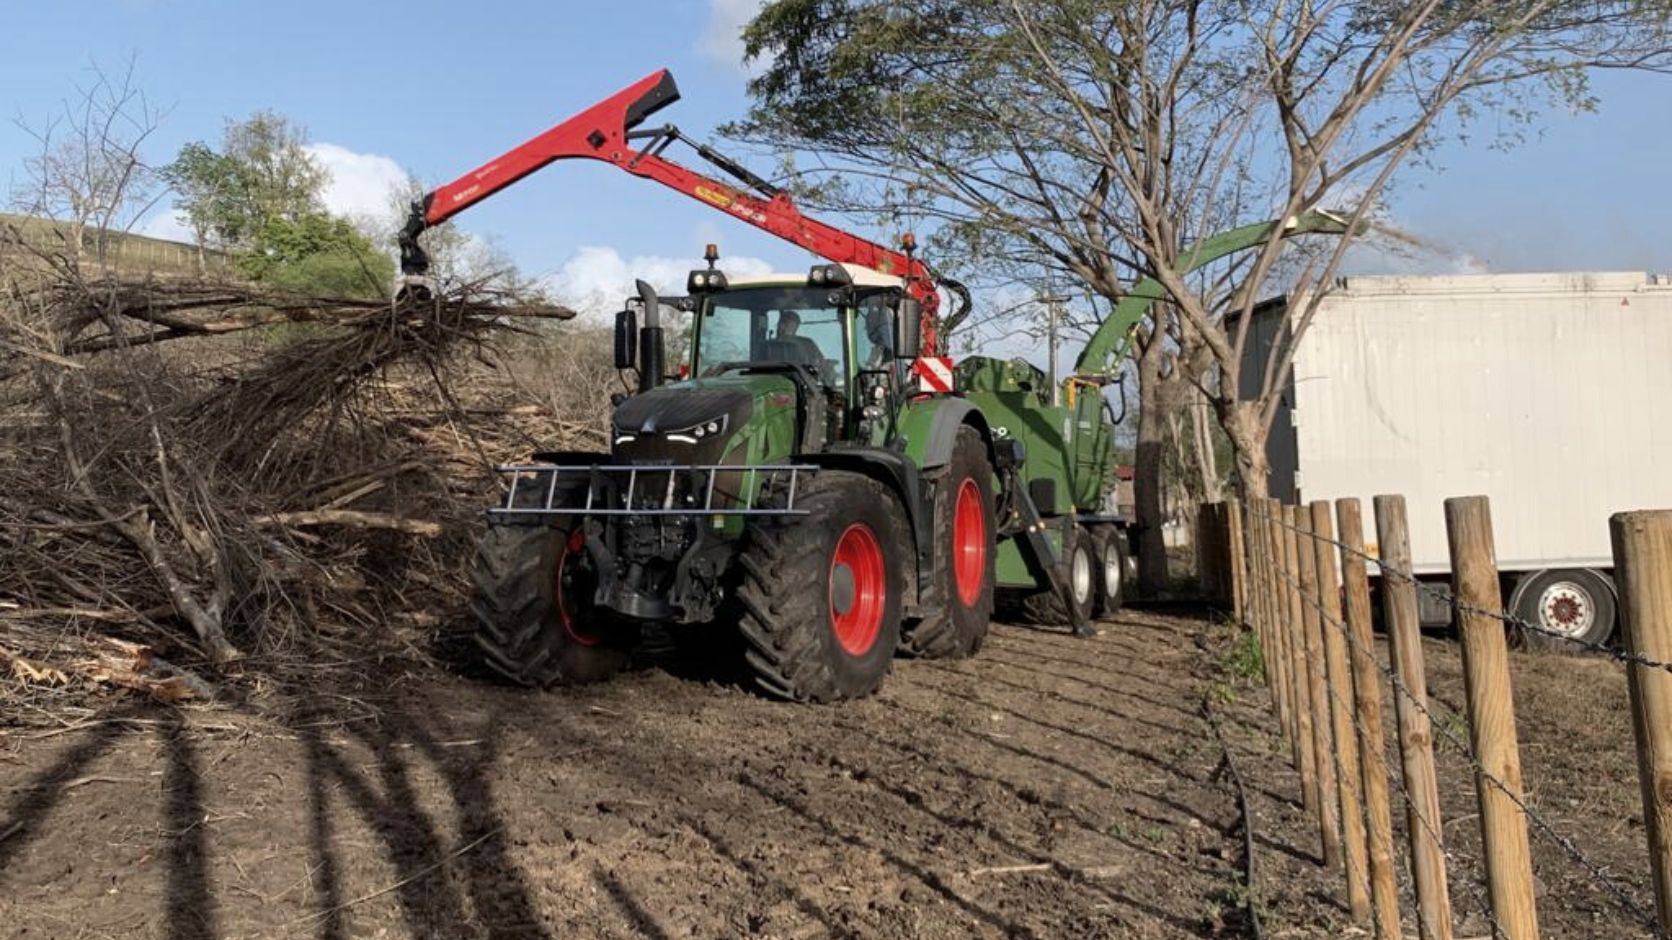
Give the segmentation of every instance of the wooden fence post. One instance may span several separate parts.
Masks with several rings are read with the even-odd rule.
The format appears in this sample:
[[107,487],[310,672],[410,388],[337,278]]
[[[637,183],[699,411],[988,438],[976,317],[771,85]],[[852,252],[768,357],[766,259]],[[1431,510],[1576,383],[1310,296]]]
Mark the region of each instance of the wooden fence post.
[[1299,538],[1296,507],[1281,506],[1281,517],[1287,604],[1289,615],[1288,629],[1293,671],[1293,694],[1297,717],[1297,739],[1302,750],[1302,766],[1300,770],[1303,806],[1307,813],[1319,814],[1319,756],[1316,751],[1311,675],[1313,670],[1308,659],[1299,570]]
[[1360,721],[1358,730],[1368,835],[1368,861],[1377,940],[1399,940],[1401,930],[1397,882],[1393,859],[1391,814],[1378,666],[1374,652],[1374,640],[1360,500],[1350,498],[1336,500],[1347,629],[1352,640],[1353,694]]
[[1245,551],[1243,523],[1240,500],[1232,498],[1222,504],[1225,518],[1224,532],[1226,540],[1227,570],[1227,585],[1232,615],[1235,621],[1240,624],[1244,623],[1247,615],[1247,567],[1248,561]]
[[1534,940],[1538,935],[1527,823],[1521,803],[1523,792],[1504,624],[1489,613],[1502,610],[1489,505],[1485,496],[1446,499],[1445,512],[1462,653],[1471,736],[1478,763],[1476,779],[1489,894],[1495,918],[1508,940]]
[[1202,594],[1216,607],[1223,603],[1224,596],[1221,586],[1224,579],[1219,543],[1220,529],[1218,518],[1220,503],[1202,503],[1198,507],[1195,534],[1198,580]]
[[[1653,662],[1672,662],[1672,511],[1617,513],[1611,521],[1616,577],[1620,590],[1624,640],[1627,650]],[[1653,884],[1661,927],[1672,932],[1672,672],[1645,666],[1630,665],[1628,674]]]
[[1277,698],[1272,646],[1265,614],[1265,597],[1262,588],[1263,555],[1258,540],[1258,523],[1253,502],[1241,506],[1242,530],[1242,547],[1247,566],[1247,579],[1245,613],[1245,622],[1253,631],[1258,639],[1263,667],[1263,677],[1272,695],[1274,713],[1281,715],[1281,706]]
[[[1289,711],[1287,732],[1291,741],[1293,764],[1297,774],[1302,774],[1305,762],[1305,739],[1299,732],[1299,703],[1295,692],[1296,686],[1295,655],[1293,651],[1293,618],[1289,606],[1289,580],[1291,576],[1284,550],[1285,545],[1281,503],[1276,498],[1268,498],[1264,501],[1266,512],[1267,534],[1272,560],[1271,581],[1273,589],[1274,629],[1278,636],[1285,697]],[[1305,779],[1303,774],[1303,793]]]
[[1317,552],[1311,528],[1311,514],[1305,507],[1297,507],[1295,518],[1297,534],[1297,567],[1300,582],[1302,619],[1305,637],[1305,657],[1308,664],[1316,776],[1318,791],[1317,811],[1323,862],[1328,867],[1338,867],[1342,861],[1337,776],[1334,772],[1332,716],[1327,687],[1327,667],[1321,619],[1316,560]]
[[1421,940],[1453,940],[1452,919],[1444,851],[1440,836],[1441,822],[1427,693],[1416,584],[1410,576],[1411,558],[1404,496],[1380,494],[1373,499],[1378,535],[1384,622],[1389,638],[1403,778],[1407,795],[1407,829]]
[[1320,606],[1320,629],[1322,634],[1334,748],[1334,758],[1340,804],[1339,821],[1342,833],[1349,910],[1354,919],[1361,923],[1371,920],[1367,856],[1358,743],[1355,725],[1353,690],[1337,570],[1333,520],[1329,501],[1320,500],[1310,503],[1311,526],[1314,534],[1315,566]]
[[1270,521],[1266,516],[1266,499],[1260,498],[1249,504],[1249,521],[1257,565],[1252,588],[1258,599],[1256,609],[1264,626],[1264,651],[1270,667],[1270,682],[1281,729],[1286,736],[1289,732],[1291,719],[1289,707],[1285,655],[1282,634],[1279,629],[1278,592],[1270,534]]

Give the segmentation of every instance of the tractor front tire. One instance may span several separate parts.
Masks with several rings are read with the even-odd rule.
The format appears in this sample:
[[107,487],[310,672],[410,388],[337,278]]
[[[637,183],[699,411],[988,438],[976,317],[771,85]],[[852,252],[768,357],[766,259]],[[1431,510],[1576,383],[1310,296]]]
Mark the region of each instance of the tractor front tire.
[[993,474],[981,436],[972,426],[959,427],[950,462],[936,492],[932,536],[935,540],[935,570],[937,598],[934,611],[907,628],[900,647],[904,653],[930,658],[966,658],[978,652],[984,642],[993,614],[996,547],[993,502]]
[[816,474],[795,504],[807,514],[764,521],[752,528],[739,560],[741,571],[739,628],[746,643],[745,659],[759,687],[774,696],[798,702],[825,702],[861,698],[877,691],[889,670],[898,643],[905,569],[910,565],[901,505],[890,489],[862,475],[827,469]]
[[627,664],[632,640],[631,631],[594,609],[592,592],[596,585],[581,531],[568,524],[555,526],[490,523],[479,544],[471,604],[477,627],[475,638],[488,666],[512,682],[532,687],[598,682],[614,676]]

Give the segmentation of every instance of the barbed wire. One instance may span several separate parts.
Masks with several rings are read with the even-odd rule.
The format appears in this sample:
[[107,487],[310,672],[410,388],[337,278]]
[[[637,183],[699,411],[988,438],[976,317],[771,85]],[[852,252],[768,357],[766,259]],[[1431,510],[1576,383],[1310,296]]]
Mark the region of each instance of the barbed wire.
[[[1389,763],[1385,753],[1374,753],[1385,777],[1393,784],[1407,810],[1407,819],[1416,818],[1421,822],[1423,830],[1432,838],[1447,863],[1448,870],[1456,868],[1460,860],[1458,854],[1448,846],[1442,830],[1435,828],[1435,821],[1428,819],[1425,812],[1418,809],[1404,781],[1402,772],[1397,773]],[[1477,881],[1465,879],[1464,883],[1470,890],[1471,896],[1494,931],[1494,938],[1504,936],[1508,933],[1497,920],[1485,893]],[[1362,714],[1351,704],[1344,701],[1335,691],[1335,683],[1325,669],[1325,684],[1328,695],[1336,704],[1346,708],[1358,732],[1361,755],[1364,750],[1362,746],[1367,730]],[[1479,858],[1468,856],[1461,860],[1472,870],[1482,867]],[[1341,747],[1337,745],[1333,748],[1339,773]],[[1373,920],[1379,925],[1380,914],[1372,907]]]
[[[1589,858],[1571,838],[1560,832],[1539,814],[1520,796],[1481,763],[1472,743],[1459,738],[1448,726],[1458,718],[1469,724],[1469,718],[1448,706],[1444,721],[1437,721],[1431,706],[1434,700],[1423,702],[1406,686],[1396,672],[1380,662],[1372,650],[1365,650],[1344,621],[1331,614],[1319,600],[1308,595],[1299,582],[1282,566],[1273,566],[1273,570],[1316,612],[1322,622],[1338,628],[1355,649],[1366,653],[1370,661],[1387,677],[1395,690],[1421,712],[1434,731],[1464,757],[1473,772],[1511,800],[1545,837],[1549,839],[1578,864],[1611,895],[1620,907],[1635,918],[1655,937],[1672,939],[1672,935],[1622,886],[1600,865]],[[1296,531],[1320,541],[1334,541],[1297,528]],[[1326,688],[1334,685],[1328,679],[1326,670]],[[1357,722],[1356,709],[1349,709]]]
[[1418,591],[1442,601],[1452,610],[1488,617],[1528,632],[1561,641],[1620,662],[1645,668],[1662,670],[1672,674],[1672,662],[1655,660],[1632,651],[1571,635],[1526,620],[1507,611],[1480,608],[1461,602],[1449,588],[1438,587],[1420,580],[1414,572],[1393,568],[1383,559],[1334,538],[1320,535],[1309,529],[1289,524],[1278,517],[1251,509],[1253,515],[1295,533],[1299,536],[1329,543],[1354,556],[1377,565],[1384,575],[1390,573],[1415,585]]
[[[1419,807],[1404,781],[1402,770],[1398,771],[1391,765],[1385,752],[1372,751],[1383,777],[1389,781],[1406,809],[1406,820],[1416,819],[1439,850],[1449,870],[1459,870],[1463,865],[1472,871],[1483,868],[1478,858],[1462,853],[1449,846],[1441,828],[1435,828],[1439,820],[1431,820],[1425,810]],[[1335,704],[1346,710],[1357,732],[1361,755],[1367,749],[1362,746],[1369,734],[1363,716],[1354,703],[1347,702],[1336,692],[1336,684],[1325,662],[1324,683],[1327,695]],[[1475,907],[1488,923],[1495,939],[1507,936],[1507,932],[1497,919],[1489,901],[1479,882],[1473,879],[1463,879]],[[1307,596],[1306,591],[1298,591],[1299,595],[1312,605],[1321,619],[1342,626],[1344,633],[1351,639],[1350,631],[1314,598]],[[1281,572],[1291,586],[1300,589],[1300,582],[1288,577],[1288,572],[1273,563],[1268,569],[1276,573]],[[1342,765],[1341,748],[1339,743],[1332,748],[1338,775]],[[1381,928],[1380,912],[1373,904],[1372,911],[1373,927]],[[1448,916],[1453,916],[1448,889],[1446,903]],[[1415,702],[1417,698],[1405,689],[1405,696]],[[1396,687],[1401,685],[1396,676],[1390,673]],[[1423,710],[1432,725],[1433,717]],[[1420,922],[1423,914],[1419,911],[1417,915]],[[1320,793],[1319,799],[1329,798]],[[1356,649],[1363,649],[1354,642]],[[1448,878],[1448,884],[1456,884]],[[1305,694],[1297,689],[1296,694]]]

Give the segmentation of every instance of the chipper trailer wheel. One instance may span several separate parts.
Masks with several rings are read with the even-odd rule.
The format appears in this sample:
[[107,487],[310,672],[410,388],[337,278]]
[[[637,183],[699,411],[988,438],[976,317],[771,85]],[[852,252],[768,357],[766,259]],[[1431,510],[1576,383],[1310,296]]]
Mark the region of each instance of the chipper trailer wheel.
[[536,687],[601,681],[615,675],[627,663],[632,638],[626,626],[610,622],[592,603],[597,577],[578,525],[490,524],[479,545],[471,608],[477,622],[476,640],[489,666],[515,683]]
[[[1098,593],[1098,582],[1104,570],[1099,558],[1101,542],[1084,527],[1076,526],[1073,531],[1066,568],[1067,585],[1082,623],[1089,623],[1093,616]],[[1024,613],[1034,622],[1059,624],[1071,621],[1062,599],[1055,591],[1045,590],[1026,595],[1022,601]]]
[[796,701],[825,702],[863,697],[876,691],[890,668],[899,637],[904,572],[910,563],[900,503],[884,485],[858,474],[825,469],[810,481],[795,505],[808,513],[762,523],[753,528],[739,561],[742,573],[740,630],[747,644],[745,657],[759,685],[770,694]]
[[935,568],[940,594],[935,611],[907,628],[900,647],[905,653],[927,657],[963,658],[975,654],[983,643],[992,617],[996,551],[993,518],[993,474],[981,437],[973,427],[960,427],[947,470],[936,495],[933,531],[937,540]]
[[1111,526],[1098,526],[1092,530],[1096,551],[1099,561],[1096,582],[1096,600],[1092,614],[1097,617],[1108,617],[1119,611],[1123,606],[1127,563],[1126,534],[1118,528]]

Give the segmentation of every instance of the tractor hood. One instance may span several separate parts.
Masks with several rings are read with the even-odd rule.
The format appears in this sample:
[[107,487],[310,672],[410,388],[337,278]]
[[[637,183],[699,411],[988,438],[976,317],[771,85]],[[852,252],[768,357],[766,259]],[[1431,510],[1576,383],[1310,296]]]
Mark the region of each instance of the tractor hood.
[[617,407],[613,418],[617,435],[626,434],[639,435],[693,433],[700,429],[709,434],[706,424],[719,421],[724,426],[740,427],[750,415],[753,396],[747,387],[711,380],[704,382],[684,382],[662,386],[627,399]]
[[728,461],[734,443],[760,429],[760,417],[779,410],[794,414],[795,389],[792,381],[782,376],[732,374],[672,383],[628,398],[618,405],[613,416],[613,451],[618,458],[629,461],[655,461],[682,464],[716,464]]

